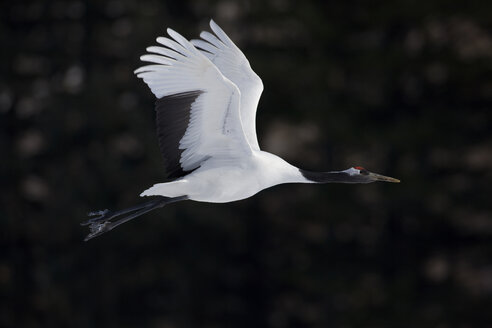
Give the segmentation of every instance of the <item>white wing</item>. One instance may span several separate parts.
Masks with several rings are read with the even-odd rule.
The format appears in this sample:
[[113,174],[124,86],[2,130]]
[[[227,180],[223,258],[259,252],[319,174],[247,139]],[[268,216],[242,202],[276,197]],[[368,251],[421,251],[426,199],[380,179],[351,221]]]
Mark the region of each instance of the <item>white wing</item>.
[[171,177],[177,177],[182,176],[184,171],[190,171],[200,166],[202,162],[211,157],[220,158],[226,160],[251,153],[251,148],[245,137],[240,117],[240,91],[233,83],[223,76],[217,68],[199,51],[188,41],[175,31],[168,29],[168,33],[171,38],[159,37],[156,41],[166,47],[159,47],[155,46],[147,48],[148,54],[141,57],[142,61],[150,62],[154,64],[141,67],[135,71],[138,77],[143,79],[158,99],[156,105],[159,143]]
[[239,89],[241,93],[240,112],[245,134],[248,141],[252,148],[259,150],[259,145],[257,139],[255,123],[257,106],[263,90],[263,85],[261,80],[258,76],[252,69],[246,57],[219,26],[211,19],[210,26],[215,35],[205,31],[200,33],[201,40],[191,40],[191,43],[200,49],[205,56],[216,65],[223,75],[234,83]]

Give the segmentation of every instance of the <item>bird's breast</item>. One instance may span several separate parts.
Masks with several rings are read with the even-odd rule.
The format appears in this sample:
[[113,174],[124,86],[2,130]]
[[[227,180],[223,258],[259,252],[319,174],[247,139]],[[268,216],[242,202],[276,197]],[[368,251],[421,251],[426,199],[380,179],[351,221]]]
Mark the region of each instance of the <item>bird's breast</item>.
[[188,195],[191,200],[219,203],[230,202],[244,199],[252,196],[262,190],[281,183],[296,182],[295,172],[299,171],[278,157],[274,155],[263,152],[259,152],[254,156],[225,165],[213,161],[207,162],[194,172],[187,176],[189,183],[193,188]]
[[258,171],[254,164],[255,163],[244,162],[234,165],[221,166],[210,163],[202,166],[187,177],[190,186],[195,186],[189,193],[189,198],[193,200],[200,201],[218,203],[230,202],[244,199],[250,197],[263,189]]

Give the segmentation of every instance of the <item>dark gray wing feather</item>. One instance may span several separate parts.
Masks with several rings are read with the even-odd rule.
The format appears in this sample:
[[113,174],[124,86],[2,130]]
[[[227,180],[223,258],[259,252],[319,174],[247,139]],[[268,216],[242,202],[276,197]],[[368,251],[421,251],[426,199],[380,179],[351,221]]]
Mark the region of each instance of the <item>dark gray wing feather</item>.
[[169,178],[173,179],[181,177],[189,173],[188,171],[184,171],[180,164],[180,160],[183,150],[179,148],[179,144],[187,129],[190,119],[191,106],[203,91],[198,90],[194,91],[185,92],[163,97],[157,100],[155,107],[156,113],[157,133],[160,150],[164,159],[165,167]]

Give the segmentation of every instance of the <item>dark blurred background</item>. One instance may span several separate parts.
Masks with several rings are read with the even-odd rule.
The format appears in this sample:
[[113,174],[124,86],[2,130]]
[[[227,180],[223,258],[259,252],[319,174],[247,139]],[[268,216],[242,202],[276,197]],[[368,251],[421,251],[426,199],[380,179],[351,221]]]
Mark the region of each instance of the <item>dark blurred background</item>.
[[[75,1],[5,1],[0,4],[0,168],[0,327],[279,327],[492,327],[492,229],[491,190],[492,142],[492,1],[291,1],[287,0],[215,1]],[[213,17],[242,49],[266,86],[256,116],[261,149],[277,153],[293,164],[312,170],[336,170],[361,165],[375,172],[400,178],[402,184],[340,185],[286,185],[269,189],[248,200],[227,204],[179,203],[151,213],[87,243],[82,241],[88,230],[78,225],[90,210],[124,208],[140,202],[139,193],[165,177],[154,128],[153,94],[133,74],[146,47],[169,26],[191,39],[208,27],[208,20]]]

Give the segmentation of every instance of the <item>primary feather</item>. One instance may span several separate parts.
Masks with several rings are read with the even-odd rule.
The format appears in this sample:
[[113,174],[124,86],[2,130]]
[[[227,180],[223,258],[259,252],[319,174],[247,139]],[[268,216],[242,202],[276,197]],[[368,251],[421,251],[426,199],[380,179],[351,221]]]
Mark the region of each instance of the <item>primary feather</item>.
[[240,105],[241,110],[240,113],[245,135],[252,149],[259,150],[259,146],[256,133],[256,112],[259,100],[263,90],[263,85],[261,80],[257,74],[253,71],[248,60],[242,52],[213,20],[210,20],[210,26],[215,35],[205,31],[200,34],[201,40],[191,40],[191,43],[197,47],[220,71],[224,76],[235,84],[241,92]]

